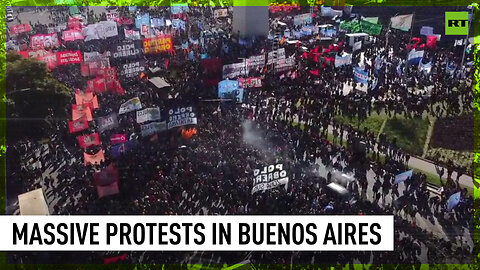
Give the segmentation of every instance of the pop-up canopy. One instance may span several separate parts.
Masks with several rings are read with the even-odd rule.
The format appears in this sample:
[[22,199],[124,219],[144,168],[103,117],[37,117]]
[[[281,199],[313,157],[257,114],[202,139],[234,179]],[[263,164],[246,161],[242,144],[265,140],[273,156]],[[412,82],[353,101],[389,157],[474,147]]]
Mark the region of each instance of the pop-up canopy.
[[18,197],[20,209],[20,215],[49,215],[49,209],[43,193],[42,189],[38,189],[22,194],[21,193]]

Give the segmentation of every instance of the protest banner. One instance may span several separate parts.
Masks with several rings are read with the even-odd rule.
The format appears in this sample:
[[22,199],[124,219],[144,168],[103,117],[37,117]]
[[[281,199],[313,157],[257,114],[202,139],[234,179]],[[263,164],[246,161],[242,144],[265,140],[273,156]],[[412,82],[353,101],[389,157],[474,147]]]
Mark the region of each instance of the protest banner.
[[73,121],[77,120],[81,118],[84,118],[89,122],[93,120],[93,117],[92,112],[90,107],[86,106],[74,106],[76,107],[72,107],[72,119]]
[[127,141],[127,137],[126,134],[113,134],[110,136],[110,140],[112,144],[113,145],[114,145],[126,142]]
[[222,71],[223,69],[223,77],[224,79],[229,78],[231,79],[236,78],[241,76],[245,76],[247,73],[246,68],[246,64],[243,62],[239,63],[231,64],[228,65],[224,65]]
[[69,133],[74,133],[88,129],[89,125],[87,120],[83,118],[81,118],[73,121],[69,121]]
[[104,150],[99,150],[97,153],[93,154],[89,154],[85,152],[84,153],[84,166],[99,164],[105,161],[104,152]]
[[57,52],[57,64],[60,65],[75,64],[84,62],[83,61],[83,57],[81,51],[77,50],[79,51],[69,51]]
[[104,131],[113,129],[119,126],[117,114],[116,113],[112,113],[108,115],[103,117],[98,117],[96,123],[97,121],[97,128],[100,133],[103,133]]
[[62,37],[63,41],[67,42],[71,42],[77,40],[84,40],[84,37],[80,31],[76,30],[67,30],[62,33]]
[[242,88],[261,88],[262,86],[262,78],[260,77],[249,77],[247,78],[240,78],[238,79],[239,85]]
[[226,8],[221,8],[223,9],[218,9],[214,10],[214,18],[223,18],[228,16],[228,9]]
[[174,109],[170,109],[169,112],[169,116],[167,125],[168,129],[170,129],[181,126],[190,125],[196,125],[197,123],[197,117],[195,112],[194,111],[192,106],[187,106],[189,107],[179,107]]
[[247,69],[249,70],[263,68],[265,65],[265,56],[263,53],[262,55],[254,56],[249,57],[247,60]]
[[94,94],[90,92],[88,93],[84,93],[77,89],[75,93],[75,98],[77,106],[78,105],[82,105],[87,103],[91,103],[92,105],[92,109],[98,109],[99,107],[98,100],[97,96],[93,95]]
[[132,30],[124,29],[124,34],[126,39],[133,40],[139,40],[141,39],[140,32],[135,30]]
[[136,140],[130,140],[125,142],[113,145],[110,152],[112,158],[117,158],[121,156],[131,150],[135,148],[136,144]]
[[154,122],[147,124],[141,125],[141,135],[142,137],[146,137],[154,134],[157,133],[167,130],[167,126],[165,121],[161,122]]
[[119,178],[119,174],[118,169],[115,168],[112,162],[107,168],[103,168],[101,171],[94,173],[94,179],[95,185],[97,189],[97,193],[99,198],[105,197],[110,195],[114,195],[119,193],[119,188],[118,184]]
[[288,184],[289,178],[283,164],[279,163],[280,164],[275,164],[263,167],[262,169],[255,169],[253,177],[253,187],[251,193],[252,194],[259,191],[264,191],[275,188],[279,186],[284,185],[286,190]]
[[119,114],[122,114],[138,110],[142,109],[142,105],[139,98],[137,97],[135,97],[131,99],[122,104],[121,104],[118,115]]
[[31,32],[31,28],[30,24],[18,24],[10,26],[10,34],[14,36],[22,33],[26,33]]
[[53,33],[51,34],[40,34],[34,35],[30,37],[30,45],[32,49],[41,49],[60,46],[60,43],[58,39],[57,33]]
[[122,65],[120,71],[120,76],[124,78],[130,78],[138,76],[140,74],[145,71],[145,60],[139,60],[133,62],[127,63]]
[[282,59],[277,60],[275,63],[275,71],[277,72],[281,72],[289,70],[295,67],[295,58],[291,57],[290,58]]
[[347,55],[339,56],[341,55],[336,55],[335,60],[335,67],[340,67],[346,65],[348,65],[352,64],[352,55],[350,54],[345,54]]
[[106,12],[106,15],[107,21],[115,21],[115,22],[119,20],[120,18],[119,13],[115,11],[110,11],[112,12]]
[[99,134],[97,133],[93,133],[91,134],[80,136],[77,137],[79,144],[80,148],[84,148],[83,149],[87,148],[91,146],[99,145],[101,144]]
[[165,52],[169,52],[173,50],[173,45],[171,36],[166,35],[162,35],[164,36],[161,36],[149,38],[144,39],[143,43],[144,51],[145,54],[153,54]]
[[58,66],[57,54],[56,53],[48,52],[47,53],[37,57],[37,61],[38,60],[45,63],[47,67],[48,70],[51,71]]
[[294,25],[312,24],[312,14],[310,13],[307,13],[303,14],[294,16]]
[[133,59],[141,56],[142,54],[142,42],[140,41],[125,41],[124,43],[115,45],[113,47],[111,50],[111,54],[113,59]]
[[145,122],[159,120],[161,117],[160,113],[160,109],[158,107],[156,108],[147,108],[136,112],[136,122],[140,124]]

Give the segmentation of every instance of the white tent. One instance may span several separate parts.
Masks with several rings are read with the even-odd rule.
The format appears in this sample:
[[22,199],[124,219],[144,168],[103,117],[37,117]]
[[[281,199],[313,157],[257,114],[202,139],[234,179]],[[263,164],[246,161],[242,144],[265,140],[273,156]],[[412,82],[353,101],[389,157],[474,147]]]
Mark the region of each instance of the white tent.
[[43,193],[43,189],[37,189],[32,191],[21,194],[18,197],[20,212],[21,215],[49,215],[49,209]]

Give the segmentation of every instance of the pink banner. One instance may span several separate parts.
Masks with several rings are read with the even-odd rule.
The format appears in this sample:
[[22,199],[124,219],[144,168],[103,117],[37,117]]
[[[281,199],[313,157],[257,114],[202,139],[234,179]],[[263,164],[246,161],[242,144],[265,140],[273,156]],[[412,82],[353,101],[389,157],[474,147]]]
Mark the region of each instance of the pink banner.
[[125,134],[112,134],[110,138],[111,142],[113,145],[127,142],[127,138]]
[[80,31],[76,30],[66,30],[68,31],[64,31],[62,35],[62,39],[67,42],[78,40],[84,40],[84,37]]
[[20,24],[16,25],[12,25],[10,28],[10,31],[11,35],[15,35],[26,32],[31,32],[31,26],[28,24]]
[[83,62],[83,59],[81,51],[64,51],[62,52],[58,52],[57,55],[57,61],[58,65],[74,64]]

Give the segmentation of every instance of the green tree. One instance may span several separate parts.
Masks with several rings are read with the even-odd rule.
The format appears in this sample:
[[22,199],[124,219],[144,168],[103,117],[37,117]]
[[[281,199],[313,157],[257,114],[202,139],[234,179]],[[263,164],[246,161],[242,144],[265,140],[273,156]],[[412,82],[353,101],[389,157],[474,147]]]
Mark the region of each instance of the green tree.
[[48,135],[48,130],[52,128],[51,123],[47,121],[47,118],[56,119],[66,119],[65,111],[65,107],[70,98],[69,89],[51,76],[44,63],[31,58],[25,59],[15,53],[8,53],[6,56],[6,74],[5,78],[6,94],[3,99],[6,103],[7,133],[7,141],[19,139],[25,136],[38,139]]

